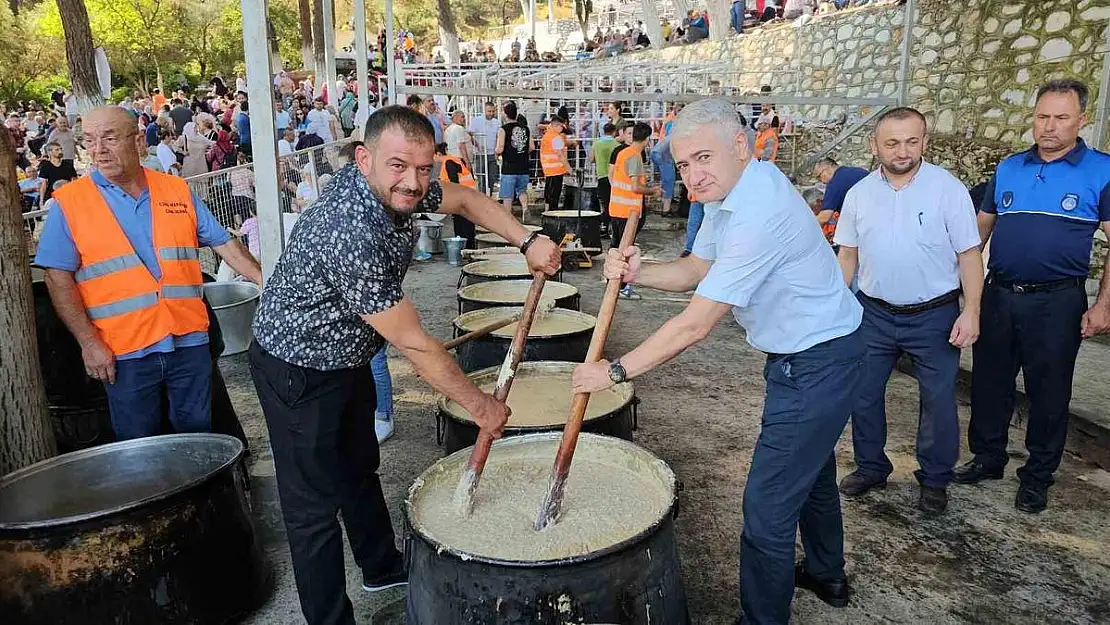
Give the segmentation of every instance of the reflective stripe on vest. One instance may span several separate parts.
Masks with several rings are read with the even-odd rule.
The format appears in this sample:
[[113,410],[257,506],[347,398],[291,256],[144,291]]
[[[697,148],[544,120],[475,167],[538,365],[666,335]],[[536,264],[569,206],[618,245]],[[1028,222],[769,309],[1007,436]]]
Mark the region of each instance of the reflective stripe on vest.
[[[153,272],[142,262],[97,185],[89,175],[59,189],[55,196],[79,256],[79,268],[73,274],[87,314],[113,353],[118,356],[144,349],[172,335],[179,336],[208,330],[208,315],[201,297],[202,276],[199,258],[196,209],[187,184],[180,178],[144,169],[148,189],[141,201],[149,201],[151,216],[151,240],[158,263],[157,271]],[[152,273],[160,273],[159,280]]]
[[90,264],[82,268],[75,272],[75,280],[79,283],[88,281],[96,278],[123,271],[130,268],[142,266],[142,260],[135,254],[126,254],[117,257]]
[[[541,166],[545,176],[552,176],[563,175],[569,172],[563,161],[559,150],[554,149],[554,138],[563,136],[553,131],[548,131],[542,138],[541,143],[540,156]],[[565,148],[565,138],[564,140],[564,150]]]
[[94,321],[101,320],[156,306],[158,303],[158,295],[153,293],[149,293],[132,297],[119,301],[90,308],[87,311],[89,318]]
[[632,211],[641,212],[643,207],[643,195],[636,192],[632,177],[627,174],[627,164],[630,159],[637,159],[641,157],[640,151],[630,148],[625,148],[618,153],[615,161],[610,169],[609,177],[612,190],[609,202],[609,210],[610,216],[620,218],[627,218]]
[[472,188],[476,188],[477,184],[471,172],[459,157],[448,155],[443,158],[440,171],[440,182],[451,182],[446,167],[447,162],[452,162],[457,164],[461,170],[458,176],[458,184],[465,187]]

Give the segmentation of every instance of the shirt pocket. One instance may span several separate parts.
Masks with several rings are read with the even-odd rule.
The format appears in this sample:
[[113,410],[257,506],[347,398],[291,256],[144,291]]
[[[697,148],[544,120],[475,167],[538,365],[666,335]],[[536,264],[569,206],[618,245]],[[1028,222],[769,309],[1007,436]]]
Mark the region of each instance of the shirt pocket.
[[943,214],[936,212],[931,213],[920,211],[913,216],[913,220],[909,227],[918,229],[915,237],[919,247],[932,251],[952,251],[952,245]]

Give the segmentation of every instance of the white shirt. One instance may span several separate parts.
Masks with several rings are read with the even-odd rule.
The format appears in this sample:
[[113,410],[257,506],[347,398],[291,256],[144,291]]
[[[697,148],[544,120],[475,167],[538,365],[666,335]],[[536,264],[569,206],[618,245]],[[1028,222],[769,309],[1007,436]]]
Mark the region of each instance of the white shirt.
[[501,122],[496,116],[492,119],[488,119],[483,115],[474,118],[470,123],[469,128],[470,132],[474,134],[474,139],[478,146],[478,154],[491,155],[495,154],[497,133],[501,126]]
[[446,130],[444,134],[444,140],[447,145],[447,154],[462,158],[460,144],[470,142],[470,136],[466,129],[459,125],[455,124],[451,124]]
[[246,92],[247,88],[247,81],[241,77],[237,77],[236,82],[236,92]]
[[69,94],[64,97],[66,115],[74,115],[78,114],[77,98],[73,94]]
[[943,168],[924,162],[916,175],[903,189],[895,190],[878,169],[852,187],[846,195],[833,241],[839,245],[859,248],[859,287],[864,294],[897,305],[908,305],[926,302],[960,287],[957,255],[981,244],[975,212],[967,187]]
[[313,109],[307,114],[308,128],[308,132],[312,132],[325,141],[325,143],[334,141],[330,126],[331,115],[326,109]]
[[293,145],[288,141],[284,139],[280,139],[278,142],[278,150],[279,156],[282,156],[293,153]]
[[172,148],[163,142],[160,142],[157,147],[156,153],[164,172],[175,172],[175,168],[177,164],[176,155]]

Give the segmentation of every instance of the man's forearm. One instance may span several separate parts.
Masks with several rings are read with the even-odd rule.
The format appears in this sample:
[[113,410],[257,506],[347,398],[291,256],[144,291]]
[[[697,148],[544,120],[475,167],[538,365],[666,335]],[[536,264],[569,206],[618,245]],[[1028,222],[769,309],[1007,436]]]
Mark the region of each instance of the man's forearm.
[[520,247],[531,233],[510,214],[504,210],[500,204],[475,190],[459,186],[452,186],[450,193],[457,192],[459,196],[448,199],[446,187],[443,212],[461,215],[470,221],[503,237],[515,247]]
[[964,311],[979,313],[984,281],[984,273],[981,253],[978,248],[973,248],[960,254],[958,260],[961,286],[963,291],[964,303]]
[[63,322],[80,345],[84,346],[90,342],[102,341],[99,332],[89,318],[76,284],[73,272],[54,269],[46,269],[45,274],[45,280],[52,303],[58,316]]
[[231,239],[219,246],[213,247],[213,250],[239,274],[245,276],[254,283],[261,285],[262,281],[262,271],[258,260],[236,239]]
[[455,359],[443,348],[442,344],[422,330],[419,335],[408,341],[394,344],[413,365],[416,372],[436,390],[465,408],[473,415],[476,411],[477,402],[481,400],[483,393],[467,377],[459,367]]
[[634,282],[636,285],[663,291],[681,293],[694,289],[707,273],[710,265],[692,255],[672,262],[643,264]]
[[838,263],[840,266],[845,284],[850,287],[858,269],[858,248],[841,246],[837,256]]

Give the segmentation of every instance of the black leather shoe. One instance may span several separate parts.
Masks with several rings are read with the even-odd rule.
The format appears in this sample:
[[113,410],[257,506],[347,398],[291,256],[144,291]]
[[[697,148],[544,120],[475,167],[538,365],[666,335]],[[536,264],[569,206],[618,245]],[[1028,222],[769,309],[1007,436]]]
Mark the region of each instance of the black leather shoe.
[[959,484],[975,484],[988,479],[995,480],[1004,478],[1002,469],[990,469],[985,465],[973,460],[955,469],[954,474],[953,481]]
[[839,490],[844,496],[853,497],[861,495],[873,489],[878,489],[885,488],[887,484],[887,477],[877,477],[863,473],[859,470],[856,470],[844,477],[841,481],[839,486]]
[[1015,500],[1015,508],[1020,511],[1027,513],[1034,514],[1039,513],[1047,508],[1047,487],[1036,486],[1022,483],[1019,487]]
[[821,581],[815,578],[806,571],[803,564],[798,563],[795,569],[795,587],[812,591],[820,600],[833,607],[842,608],[848,605],[851,589],[846,577],[829,581]]
[[922,485],[919,493],[918,508],[924,512],[934,514],[941,514],[946,511],[948,503],[948,496],[945,488],[939,488],[929,487]]

